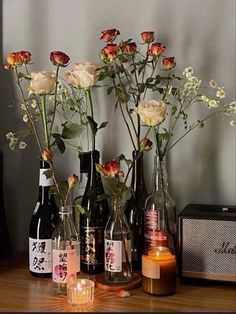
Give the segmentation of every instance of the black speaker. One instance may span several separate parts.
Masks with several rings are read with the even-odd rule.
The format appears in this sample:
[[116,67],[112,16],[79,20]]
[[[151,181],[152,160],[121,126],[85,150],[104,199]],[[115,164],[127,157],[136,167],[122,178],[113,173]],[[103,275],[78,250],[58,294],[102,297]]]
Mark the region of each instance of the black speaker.
[[236,206],[235,206],[200,204],[188,204],[178,216],[178,238],[179,274],[181,278],[194,278],[232,282],[236,283]]

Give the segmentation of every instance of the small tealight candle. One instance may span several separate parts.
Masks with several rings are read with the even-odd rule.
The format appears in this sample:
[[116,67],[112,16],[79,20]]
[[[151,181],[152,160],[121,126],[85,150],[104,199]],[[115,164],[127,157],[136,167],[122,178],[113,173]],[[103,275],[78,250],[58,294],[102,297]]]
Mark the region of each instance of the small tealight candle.
[[69,304],[74,305],[78,305],[82,306],[87,305],[93,302],[94,298],[94,287],[95,285],[93,281],[88,279],[78,279],[78,280],[71,282],[67,284],[67,296]]
[[147,252],[147,255],[142,255],[142,282],[143,290],[148,293],[156,295],[167,295],[175,293],[176,289],[176,259],[169,249],[165,247],[157,247]]

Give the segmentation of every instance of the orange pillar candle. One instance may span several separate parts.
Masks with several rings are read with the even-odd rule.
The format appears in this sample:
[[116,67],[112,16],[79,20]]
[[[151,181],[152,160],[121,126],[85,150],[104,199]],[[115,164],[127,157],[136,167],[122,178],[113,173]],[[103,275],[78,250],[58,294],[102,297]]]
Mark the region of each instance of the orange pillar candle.
[[165,247],[156,247],[156,248],[149,250],[146,255],[142,255],[142,282],[143,290],[148,293],[156,295],[167,295],[172,294],[176,292],[176,259],[169,249]]

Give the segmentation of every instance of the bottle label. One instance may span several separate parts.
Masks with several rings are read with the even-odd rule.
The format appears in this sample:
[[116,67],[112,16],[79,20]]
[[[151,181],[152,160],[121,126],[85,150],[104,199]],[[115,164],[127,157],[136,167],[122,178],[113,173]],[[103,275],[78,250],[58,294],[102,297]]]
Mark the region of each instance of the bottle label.
[[160,279],[160,265],[155,261],[154,261],[147,256],[143,255],[145,256],[142,256],[142,275],[149,278],[156,279]]
[[151,246],[156,246],[157,237],[157,233],[160,228],[160,218],[159,211],[155,210],[147,209],[145,213],[145,227],[144,232],[145,248],[147,248]]
[[100,265],[104,264],[104,228],[100,227],[85,227],[81,226],[81,235],[80,233],[81,241],[81,261],[83,264],[87,264]]
[[[125,262],[126,260],[124,249],[122,247],[122,241],[117,241],[105,239],[105,270],[111,272],[121,272],[122,270],[122,262]],[[129,262],[131,262],[131,241],[127,239],[127,251]]]
[[76,251],[75,249],[67,250],[59,250],[53,249],[53,259],[52,272],[53,282],[60,283],[67,283],[76,278],[77,268],[77,260]]
[[51,169],[40,169],[39,181],[39,185],[42,186],[50,186],[54,185],[54,181],[52,176],[48,178],[47,177],[45,173],[47,171]]
[[29,238],[29,270],[35,273],[51,273],[52,271],[51,254],[52,244],[52,240],[50,239],[37,239]]

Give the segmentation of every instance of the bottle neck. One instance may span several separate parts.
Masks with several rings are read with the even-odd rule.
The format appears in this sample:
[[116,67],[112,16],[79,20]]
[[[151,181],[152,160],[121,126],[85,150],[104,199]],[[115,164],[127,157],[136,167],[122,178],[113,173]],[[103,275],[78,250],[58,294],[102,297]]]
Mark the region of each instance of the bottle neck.
[[88,180],[87,184],[86,189],[89,189],[95,186],[99,194],[105,193],[103,187],[100,172],[99,174],[96,170],[96,163],[99,163],[99,160],[100,156],[99,151],[95,150],[88,153],[90,153],[90,158],[88,176]]
[[140,154],[140,152],[136,150],[135,149],[132,153],[133,163],[132,172],[131,183],[131,187],[135,193],[143,193],[141,194],[147,196],[147,190],[145,182],[144,174],[143,161],[143,153]]
[[[50,197],[49,194],[49,190],[52,185],[53,187],[54,182],[52,177],[48,178],[46,173],[49,169],[50,171],[50,166],[47,162],[40,160],[40,164],[39,179],[39,192],[38,201],[41,203],[46,203],[48,202]],[[53,195],[52,196],[53,198]]]
[[153,192],[158,191],[162,191],[167,192],[168,188],[168,182],[166,164],[166,157],[164,157],[160,158],[159,156],[155,156],[154,158],[154,162],[153,181]]

